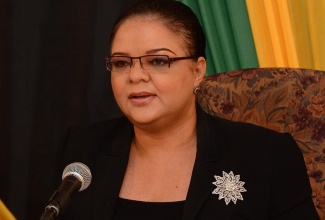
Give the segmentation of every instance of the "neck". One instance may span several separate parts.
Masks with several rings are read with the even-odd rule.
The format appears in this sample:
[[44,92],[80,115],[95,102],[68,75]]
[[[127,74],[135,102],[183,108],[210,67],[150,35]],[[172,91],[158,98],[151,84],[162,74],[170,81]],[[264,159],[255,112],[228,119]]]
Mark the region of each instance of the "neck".
[[166,126],[159,130],[141,129],[139,127],[135,127],[135,137],[133,143],[133,149],[136,150],[139,155],[153,157],[156,159],[159,157],[163,158],[167,156],[177,157],[182,155],[186,152],[192,151],[194,148],[196,151],[196,116],[195,111],[192,116],[187,118],[186,120],[178,123]]

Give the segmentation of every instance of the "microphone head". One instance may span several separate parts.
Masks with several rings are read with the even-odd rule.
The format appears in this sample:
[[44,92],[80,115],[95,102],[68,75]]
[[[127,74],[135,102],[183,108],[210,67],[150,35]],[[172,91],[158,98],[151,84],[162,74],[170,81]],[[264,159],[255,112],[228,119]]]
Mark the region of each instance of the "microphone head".
[[72,175],[78,178],[81,182],[81,188],[78,190],[81,191],[85,189],[90,185],[92,177],[90,170],[87,165],[84,164],[79,162],[75,162],[68,165],[65,168],[62,175],[62,179],[63,179],[68,176]]

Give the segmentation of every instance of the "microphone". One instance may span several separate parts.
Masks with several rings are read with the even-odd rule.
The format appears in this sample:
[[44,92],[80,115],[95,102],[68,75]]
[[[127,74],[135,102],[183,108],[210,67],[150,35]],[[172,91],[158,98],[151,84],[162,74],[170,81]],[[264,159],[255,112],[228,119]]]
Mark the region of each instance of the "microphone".
[[90,185],[92,177],[90,170],[85,164],[78,162],[74,162],[65,167],[62,176],[62,181],[59,187],[52,195],[48,202],[44,212],[39,220],[49,220],[56,219],[65,209],[69,203],[72,197],[76,192],[81,191],[85,189]]

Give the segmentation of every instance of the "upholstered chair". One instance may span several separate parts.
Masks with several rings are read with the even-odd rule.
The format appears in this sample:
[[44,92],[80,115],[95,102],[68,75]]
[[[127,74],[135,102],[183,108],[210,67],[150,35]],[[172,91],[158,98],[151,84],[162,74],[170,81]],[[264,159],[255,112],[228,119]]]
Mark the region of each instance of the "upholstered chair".
[[324,189],[325,185],[325,71],[289,68],[257,68],[226,72],[205,77],[201,84],[201,93],[198,94],[198,102],[205,111],[216,116],[235,121],[239,121],[259,125],[280,132],[287,132],[291,134],[299,146],[304,156],[308,174],[313,193],[312,195],[315,206],[321,219],[325,219],[325,193]]

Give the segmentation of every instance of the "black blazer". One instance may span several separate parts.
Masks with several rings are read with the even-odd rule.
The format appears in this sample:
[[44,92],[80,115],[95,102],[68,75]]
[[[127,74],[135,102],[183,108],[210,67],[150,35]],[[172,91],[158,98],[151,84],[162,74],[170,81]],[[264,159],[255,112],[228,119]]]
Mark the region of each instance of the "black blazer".
[[[206,219],[234,220],[239,219],[306,219],[310,220],[319,219],[311,199],[311,190],[304,161],[300,150],[293,139],[289,134],[282,134],[249,124],[232,122],[215,117],[209,115],[198,108],[197,113],[197,155],[183,213],[183,220]],[[59,171],[60,176],[64,167],[73,162],[82,162],[89,166],[93,177],[92,182],[88,189],[77,193],[69,206],[63,214],[62,219],[93,219],[98,220],[111,219],[114,213],[116,203],[127,166],[130,146],[134,133],[132,124],[125,118],[120,118],[107,121],[99,122],[90,126],[70,129],[65,138],[61,154],[62,162]],[[216,186],[211,183],[215,181],[215,176],[223,176],[223,171],[228,173],[232,170],[234,175],[240,175],[240,181],[246,182],[243,187],[248,191],[242,192],[243,200],[237,200],[236,205],[231,201],[228,205],[217,195],[212,193]]]

